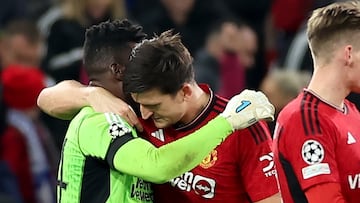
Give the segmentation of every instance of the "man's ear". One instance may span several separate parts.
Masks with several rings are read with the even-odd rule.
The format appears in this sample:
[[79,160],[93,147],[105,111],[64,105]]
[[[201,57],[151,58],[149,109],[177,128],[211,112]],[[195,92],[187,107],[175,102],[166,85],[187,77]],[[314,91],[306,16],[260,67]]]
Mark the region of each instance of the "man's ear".
[[186,83],[182,86],[181,91],[182,95],[183,93],[183,97],[184,101],[188,101],[191,97],[192,93],[192,88],[191,88],[189,83]]
[[111,72],[116,79],[122,81],[123,79],[123,73],[125,69],[125,66],[121,65],[117,63],[112,63],[110,66],[110,68]]
[[344,52],[345,65],[350,66],[352,66],[354,58],[352,57],[354,57],[353,54],[354,54],[353,47],[350,45],[349,45],[345,47]]

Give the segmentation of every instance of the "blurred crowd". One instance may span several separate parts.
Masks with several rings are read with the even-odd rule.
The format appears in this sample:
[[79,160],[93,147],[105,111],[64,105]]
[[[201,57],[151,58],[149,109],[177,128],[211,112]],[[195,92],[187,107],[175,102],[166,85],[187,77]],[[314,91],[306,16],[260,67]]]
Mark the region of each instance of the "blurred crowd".
[[[304,88],[309,81],[312,64],[308,49],[304,24],[311,11],[315,8],[334,2],[333,0],[170,0],[2,0],[0,4],[0,68],[1,72],[0,175],[0,202],[31,203],[48,203],[55,202],[55,177],[62,141],[69,122],[51,118],[39,110],[36,104],[37,95],[44,87],[52,85],[64,80],[72,79],[87,84],[88,80],[82,65],[84,35],[86,28],[103,21],[126,18],[141,24],[149,37],[166,30],[173,29],[181,34],[183,42],[193,56],[197,82],[206,83],[218,94],[229,98],[245,88],[262,90],[274,105],[277,113]],[[359,104],[357,95],[352,95],[351,99]]]

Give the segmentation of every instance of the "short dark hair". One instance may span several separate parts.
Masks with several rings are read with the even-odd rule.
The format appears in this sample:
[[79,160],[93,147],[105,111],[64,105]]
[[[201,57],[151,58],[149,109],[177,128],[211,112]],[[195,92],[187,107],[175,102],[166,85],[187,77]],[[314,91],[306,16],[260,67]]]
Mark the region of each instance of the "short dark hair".
[[182,44],[180,34],[173,34],[171,30],[169,30],[149,40],[145,40],[133,49],[132,55],[129,63],[124,73],[123,88],[126,93],[141,93],[151,89],[158,88],[163,94],[174,94],[181,89],[182,85],[187,82],[194,82],[194,72],[192,62],[193,60],[187,48]]
[[5,41],[7,37],[11,37],[15,35],[21,35],[25,37],[27,41],[31,43],[32,44],[36,44],[43,41],[43,38],[35,22],[29,20],[23,19],[20,19],[9,22],[7,25],[4,29],[2,34]]
[[143,40],[147,35],[142,31],[142,27],[138,25],[133,23],[126,19],[122,20],[109,21],[103,22],[97,25],[94,25],[87,29],[85,34],[84,51],[84,63],[85,69],[90,78],[90,79],[100,73],[105,72],[107,67],[108,67],[113,63],[117,63],[122,65],[126,65],[129,59],[128,57],[126,59],[120,57],[125,54],[124,51],[127,51],[128,56],[130,55],[131,51],[130,42],[137,43]]

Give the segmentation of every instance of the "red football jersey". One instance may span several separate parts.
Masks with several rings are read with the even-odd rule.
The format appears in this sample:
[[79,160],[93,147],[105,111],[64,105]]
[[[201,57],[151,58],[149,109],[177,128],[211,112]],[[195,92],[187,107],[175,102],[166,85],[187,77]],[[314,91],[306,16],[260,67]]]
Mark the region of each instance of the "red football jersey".
[[[271,138],[266,123],[260,122],[248,128],[240,131],[236,131],[231,135],[205,158],[202,163],[192,170],[187,172],[179,177],[175,178],[168,183],[160,185],[154,185],[155,198],[155,202],[159,203],[210,202],[233,203],[247,203],[261,200],[278,193],[278,188],[276,179],[273,158],[273,154],[271,150]],[[207,87],[201,86],[211,97],[210,101],[201,113],[190,123],[185,126],[177,127],[174,126],[163,129],[156,128],[151,119],[143,121],[144,131],[148,133],[144,137],[158,147],[174,141],[187,135],[200,128],[223,111],[228,101],[215,95]]]
[[303,191],[317,184],[335,182],[341,184],[342,192],[345,199],[348,203],[360,203],[360,114],[355,105],[345,99],[345,109],[340,109],[327,103],[309,90],[305,90],[299,96],[285,107],[279,115],[275,132],[274,151],[275,163],[277,168],[282,196],[285,203],[297,203],[308,202]]

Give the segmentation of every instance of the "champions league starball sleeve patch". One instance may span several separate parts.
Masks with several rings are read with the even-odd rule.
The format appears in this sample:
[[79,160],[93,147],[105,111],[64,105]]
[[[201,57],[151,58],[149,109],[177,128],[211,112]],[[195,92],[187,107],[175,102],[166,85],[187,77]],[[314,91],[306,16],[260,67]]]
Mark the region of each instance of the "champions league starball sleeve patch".
[[330,174],[331,172],[330,167],[328,163],[322,163],[323,159],[324,159],[325,153],[324,149],[320,142],[319,142],[315,140],[308,140],[306,141],[305,141],[302,147],[302,157],[304,161],[309,165],[303,168],[302,167],[302,171],[303,179],[308,179],[319,175],[326,174]]
[[325,152],[323,147],[318,141],[314,140],[308,140],[303,144],[302,149],[302,157],[305,162],[310,165],[316,164],[322,162],[322,161],[324,158]]
[[126,134],[131,133],[131,129],[128,128],[128,127],[123,124],[119,122],[114,122],[110,124],[109,129],[109,134],[112,138],[113,140]]

